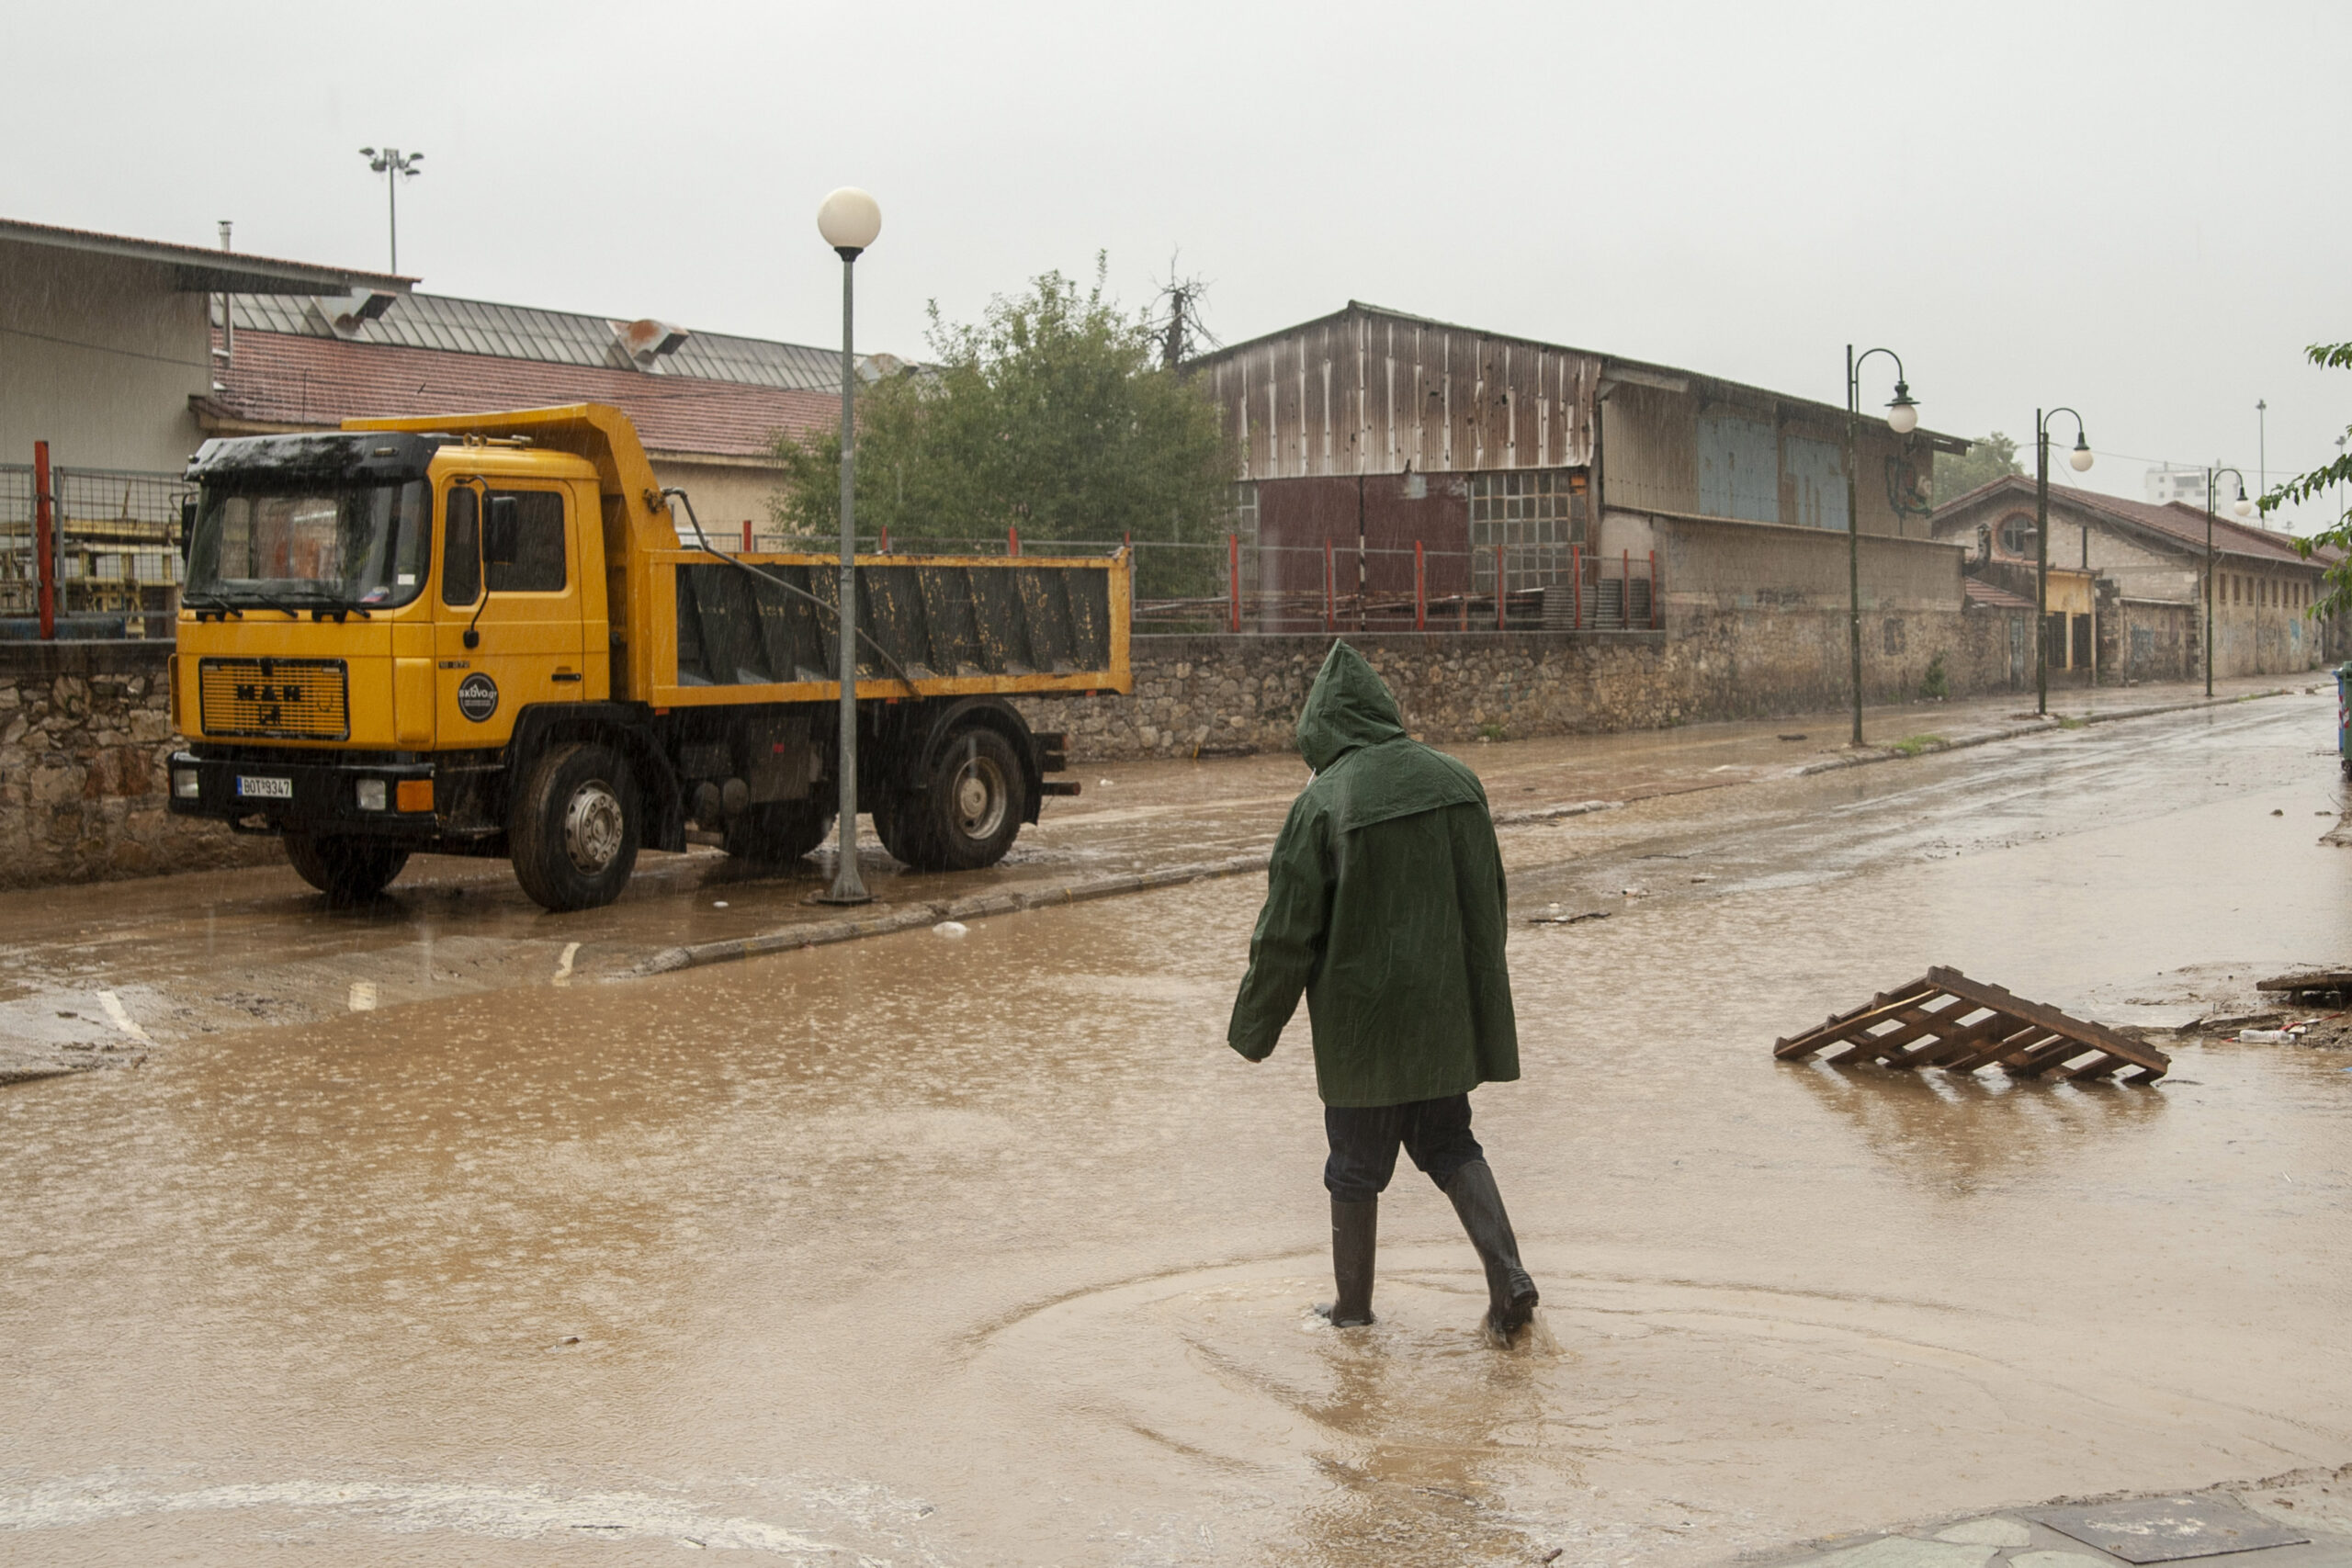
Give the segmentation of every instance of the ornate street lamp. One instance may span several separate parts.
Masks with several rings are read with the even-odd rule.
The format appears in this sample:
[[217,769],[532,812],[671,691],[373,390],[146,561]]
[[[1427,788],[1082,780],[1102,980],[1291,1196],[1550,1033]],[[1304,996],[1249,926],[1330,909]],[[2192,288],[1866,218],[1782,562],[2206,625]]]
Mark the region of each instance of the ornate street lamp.
[[1848,422],[1846,434],[1845,464],[1849,521],[1849,642],[1853,745],[1863,745],[1862,660],[1859,591],[1859,515],[1856,477],[1856,450],[1860,415],[1859,367],[1872,355],[1883,354],[1894,361],[1896,375],[1894,398],[1888,405],[1887,424],[1896,435],[1908,435],[1917,425],[1917,404],[1910,394],[1899,355],[1882,346],[1857,355],[1848,344],[1846,379]]
[[2233,510],[2241,518],[2251,516],[2255,504],[2246,493],[2243,473],[2233,466],[2208,467],[2206,473],[2207,553],[2205,591],[2205,694],[2209,699],[2213,694],[2215,581],[2216,558],[2213,533],[2216,487],[2219,474],[2227,473],[2236,477],[2239,495]]
[[2087,471],[2093,465],[2093,454],[2087,445],[2080,414],[2067,406],[2046,411],[2036,410],[2037,478],[2036,483],[2037,584],[2036,665],[2037,715],[2047,715],[2048,615],[2047,599],[2048,549],[2049,419],[2062,412],[2076,419],[2078,438],[2068,457],[2069,465],[2077,472]]
[[840,577],[837,605],[839,685],[837,864],[831,886],[820,898],[830,904],[861,904],[871,900],[858,869],[857,830],[858,788],[857,761],[859,727],[855,695],[857,603],[854,558],[854,268],[858,256],[876,241],[882,224],[877,202],[861,188],[842,187],[829,194],[817,215],[820,235],[842,261],[842,401],[840,452]]

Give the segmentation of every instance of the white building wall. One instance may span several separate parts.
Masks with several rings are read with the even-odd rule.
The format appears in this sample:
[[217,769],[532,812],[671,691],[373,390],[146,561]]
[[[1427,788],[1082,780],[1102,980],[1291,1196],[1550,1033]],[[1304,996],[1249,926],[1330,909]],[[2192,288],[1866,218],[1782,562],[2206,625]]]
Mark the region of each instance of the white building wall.
[[170,270],[163,265],[102,255],[0,243],[0,463],[30,463],[36,439],[49,440],[53,462],[62,466],[178,472],[201,439],[188,402],[211,386],[207,297],[174,290]]

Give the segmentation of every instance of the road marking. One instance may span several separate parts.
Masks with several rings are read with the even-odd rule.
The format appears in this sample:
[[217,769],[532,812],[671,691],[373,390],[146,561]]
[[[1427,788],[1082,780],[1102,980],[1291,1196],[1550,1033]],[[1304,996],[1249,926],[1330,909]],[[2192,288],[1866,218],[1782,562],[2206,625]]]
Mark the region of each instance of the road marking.
[[102,1008],[109,1019],[120,1032],[142,1044],[153,1046],[156,1043],[152,1038],[129,1014],[117,993],[111,990],[102,990],[97,993]]
[[572,976],[574,961],[582,944],[577,942],[567,943],[560,956],[559,966],[553,977],[552,983],[559,987],[568,986]]

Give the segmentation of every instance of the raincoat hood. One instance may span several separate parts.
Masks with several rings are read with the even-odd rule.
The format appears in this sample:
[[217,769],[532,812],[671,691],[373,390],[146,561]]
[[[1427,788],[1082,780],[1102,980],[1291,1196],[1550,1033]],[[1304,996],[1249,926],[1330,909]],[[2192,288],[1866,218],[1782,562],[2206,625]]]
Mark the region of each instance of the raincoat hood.
[[1319,774],[1351,750],[1402,738],[1406,733],[1394,695],[1363,657],[1343,640],[1334,644],[1309,691],[1295,728],[1301,757]]

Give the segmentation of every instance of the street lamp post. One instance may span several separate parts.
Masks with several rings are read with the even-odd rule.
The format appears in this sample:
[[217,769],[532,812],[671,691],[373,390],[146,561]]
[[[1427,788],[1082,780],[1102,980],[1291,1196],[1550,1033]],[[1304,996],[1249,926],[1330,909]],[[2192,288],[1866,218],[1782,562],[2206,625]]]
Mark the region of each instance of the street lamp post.
[[833,881],[820,901],[846,905],[871,901],[858,869],[857,830],[858,788],[858,717],[855,694],[857,602],[854,557],[854,271],[857,258],[878,236],[881,221],[877,202],[862,189],[843,187],[832,191],[822,203],[817,219],[820,235],[842,261],[842,401],[840,449],[840,576],[837,604],[839,694],[837,862]]
[[396,275],[398,271],[397,248],[397,190],[402,178],[413,178],[423,171],[416,165],[424,154],[418,152],[402,153],[399,149],[388,146],[384,149],[362,148],[360,154],[369,159],[371,171],[385,175],[388,187],[388,209],[390,237],[390,271]]
[[2240,494],[2233,509],[2240,518],[2251,515],[2254,503],[2246,497],[2243,472],[2230,466],[2210,466],[2206,471],[2207,561],[2205,578],[2205,695],[2210,699],[2213,694],[2215,581],[2216,558],[2213,533],[2216,486],[2220,473],[2228,473],[2235,477]]
[[1892,350],[1878,346],[1857,356],[1850,343],[1847,347],[1846,384],[1848,421],[1846,432],[1845,458],[1849,526],[1849,648],[1853,746],[1863,745],[1862,659],[1859,591],[1859,519],[1856,452],[1860,415],[1859,368],[1872,355],[1884,354],[1895,362],[1896,381],[1887,417],[1888,427],[1898,435],[1907,435],[1917,424],[1917,404],[1909,393],[1900,356]]
[[2070,466],[2077,472],[2086,471],[2093,465],[2093,455],[2087,445],[2080,414],[2069,407],[2036,412],[2037,478],[2036,481],[2037,597],[2036,650],[2037,715],[2047,716],[2048,618],[2047,595],[2048,556],[2049,420],[2061,412],[2074,417],[2077,424],[2077,440],[2069,455]]

